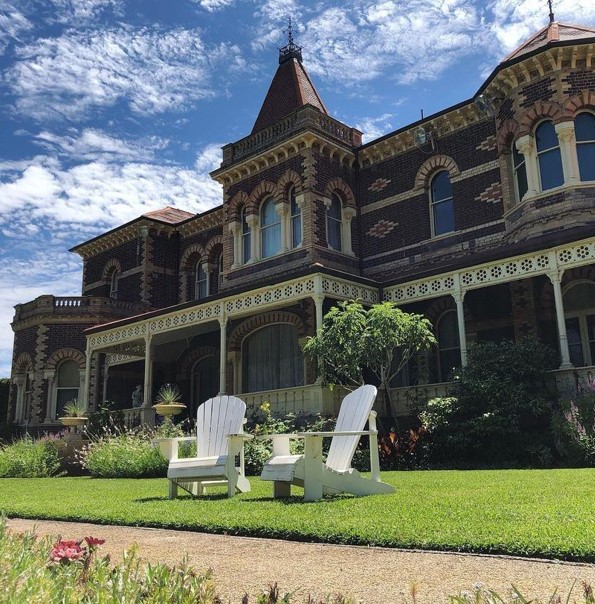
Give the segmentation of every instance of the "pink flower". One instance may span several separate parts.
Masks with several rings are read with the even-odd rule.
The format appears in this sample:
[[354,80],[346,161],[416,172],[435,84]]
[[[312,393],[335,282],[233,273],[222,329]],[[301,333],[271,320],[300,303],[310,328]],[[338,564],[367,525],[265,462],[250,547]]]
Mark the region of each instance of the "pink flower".
[[86,551],[82,548],[80,546],[79,542],[75,541],[59,541],[52,549],[50,555],[50,559],[55,562],[61,563],[62,562],[69,562],[78,560],[82,558],[86,555]]
[[105,540],[89,536],[90,537],[85,537],[84,540],[90,548],[93,548],[99,545],[105,544]]

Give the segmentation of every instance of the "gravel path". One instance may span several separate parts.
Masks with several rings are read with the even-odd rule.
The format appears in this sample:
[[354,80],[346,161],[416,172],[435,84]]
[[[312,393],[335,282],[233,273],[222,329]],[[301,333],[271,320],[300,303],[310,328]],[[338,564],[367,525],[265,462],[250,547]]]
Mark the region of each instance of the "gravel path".
[[134,543],[138,544],[140,558],[151,562],[178,563],[187,552],[190,562],[198,570],[212,569],[218,592],[225,601],[239,602],[245,590],[251,595],[259,593],[272,582],[277,581],[282,591],[297,591],[305,597],[308,593],[320,596],[336,593],[349,595],[366,603],[413,603],[412,588],[416,590],[415,604],[436,604],[448,602],[447,595],[470,589],[478,581],[504,595],[513,583],[526,597],[547,599],[557,587],[559,594],[566,595],[576,579],[574,594],[581,595],[580,582],[584,580],[595,586],[595,565],[495,556],[400,550],[371,547],[342,546],[216,535],[183,531],[16,519],[9,519],[8,528],[14,531],[33,531],[39,535],[60,535],[64,538],[77,539],[90,535],[106,539],[100,551],[111,555],[113,560],[120,560],[122,551]]

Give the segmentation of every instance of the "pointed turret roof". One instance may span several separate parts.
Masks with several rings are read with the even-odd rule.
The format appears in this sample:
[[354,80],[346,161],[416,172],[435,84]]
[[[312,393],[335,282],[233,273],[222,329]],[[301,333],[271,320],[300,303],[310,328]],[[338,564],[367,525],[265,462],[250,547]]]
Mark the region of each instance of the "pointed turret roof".
[[552,20],[549,24],[540,30],[528,40],[524,42],[504,59],[501,63],[505,63],[518,59],[535,51],[546,47],[551,44],[560,43],[569,43],[583,39],[595,38],[595,29],[582,26],[560,23]]
[[303,106],[309,104],[315,107],[325,114],[328,113],[320,97],[302,64],[301,48],[293,43],[290,24],[289,43],[279,51],[279,66],[270,86],[251,133],[254,134]]

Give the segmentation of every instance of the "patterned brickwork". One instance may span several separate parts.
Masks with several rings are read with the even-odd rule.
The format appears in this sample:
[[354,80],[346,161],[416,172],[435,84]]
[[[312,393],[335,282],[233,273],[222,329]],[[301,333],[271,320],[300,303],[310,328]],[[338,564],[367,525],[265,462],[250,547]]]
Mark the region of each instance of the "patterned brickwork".
[[394,222],[382,219],[375,224],[366,234],[370,236],[376,237],[382,239],[388,235],[398,224]]
[[377,179],[368,187],[369,192],[370,191],[379,192],[385,189],[391,182],[391,181],[392,180],[381,177]]
[[104,252],[99,253],[86,261],[84,269],[84,283],[85,285],[97,282],[103,279],[104,271],[106,265],[110,260],[116,259],[120,262],[122,273],[141,265],[143,261],[142,254],[142,244],[137,255],[137,240],[134,239]]
[[500,182],[495,182],[485,189],[480,195],[475,197],[475,201],[490,203],[502,203],[502,187]]
[[585,90],[595,91],[595,72],[592,70],[578,70],[562,78],[562,81],[564,92],[569,95],[575,95]]
[[502,122],[506,120],[514,118],[514,104],[513,99],[508,98],[504,100],[500,106],[498,113],[498,120]]
[[476,150],[487,151],[492,151],[496,149],[496,136],[493,134],[489,134],[480,144],[476,146]]
[[553,85],[555,82],[555,78],[545,78],[535,82],[531,83],[522,88],[521,94],[524,99],[521,103],[521,108],[528,108],[538,101],[549,100],[553,95]]

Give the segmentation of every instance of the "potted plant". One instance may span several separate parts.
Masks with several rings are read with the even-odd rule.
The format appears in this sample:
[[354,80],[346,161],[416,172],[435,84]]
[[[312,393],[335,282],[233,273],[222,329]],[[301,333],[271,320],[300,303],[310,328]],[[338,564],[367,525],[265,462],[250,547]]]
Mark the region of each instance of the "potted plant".
[[160,389],[155,400],[153,407],[156,411],[157,414],[167,417],[180,414],[186,407],[186,405],[180,402],[181,396],[179,389],[176,385],[170,384],[165,384]]
[[74,399],[65,403],[63,410],[63,416],[59,418],[60,422],[65,426],[74,427],[83,425],[88,420],[86,407],[76,399]]

